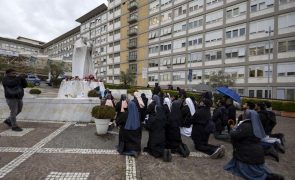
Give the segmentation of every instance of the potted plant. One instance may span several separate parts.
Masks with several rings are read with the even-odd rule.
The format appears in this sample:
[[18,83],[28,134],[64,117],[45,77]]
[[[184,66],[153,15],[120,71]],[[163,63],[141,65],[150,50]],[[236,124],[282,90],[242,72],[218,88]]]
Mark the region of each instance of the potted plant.
[[90,90],[88,93],[88,97],[99,97],[99,96],[96,90]]
[[92,116],[94,119],[96,126],[97,134],[99,135],[108,133],[107,132],[108,128],[111,118],[112,120],[115,116],[116,115],[115,108],[108,106],[96,106],[92,108],[92,113],[91,111]]
[[38,97],[39,94],[41,94],[41,90],[34,88],[32,89],[28,92],[36,97]]

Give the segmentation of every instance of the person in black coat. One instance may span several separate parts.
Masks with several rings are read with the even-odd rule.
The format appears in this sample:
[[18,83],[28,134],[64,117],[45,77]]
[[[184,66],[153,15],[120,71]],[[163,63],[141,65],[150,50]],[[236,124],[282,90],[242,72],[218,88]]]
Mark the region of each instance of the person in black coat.
[[155,83],[155,86],[153,90],[153,95],[159,95],[160,91],[161,93],[161,88],[158,83]]
[[264,152],[263,148],[260,143],[261,139],[265,136],[265,134],[257,113],[253,110],[246,110],[244,114],[244,120],[240,121],[233,129],[230,134],[232,142],[233,148],[233,157],[231,161],[224,166],[225,170],[230,172],[235,175],[239,176],[245,179],[284,179],[283,177],[277,174],[272,173],[269,169],[265,167],[264,162]]
[[142,93],[141,96],[142,100],[144,104],[144,108],[143,108],[140,110],[141,122],[143,122],[146,116],[146,112],[148,104],[148,99],[144,93]]
[[266,109],[266,107],[264,103],[262,102],[258,103],[257,102],[257,107],[258,107],[257,111],[259,115],[260,119],[261,122],[266,134],[268,135],[271,134],[272,129],[273,127],[271,125],[271,120],[269,114],[269,113]]
[[119,102],[118,101],[115,107],[116,113],[117,113],[116,118],[116,119],[120,118],[120,116],[125,112],[125,108],[126,110],[128,105],[127,101],[127,97],[124,93],[123,95],[122,93],[121,98]]
[[141,136],[142,138],[141,124],[139,114],[136,106],[134,102],[133,101],[129,101],[128,106],[128,111],[126,108],[125,110],[116,121],[117,125],[120,127],[119,134],[119,143],[117,149],[120,154],[125,155],[130,155],[136,157],[140,154],[141,150]]
[[222,134],[222,132],[227,124],[227,119],[228,121],[227,114],[227,113],[225,105],[225,101],[222,99],[218,101],[217,106],[213,111],[212,121],[216,124],[215,125],[216,131],[214,133],[214,137],[217,139],[221,139],[223,140],[228,139],[231,137],[227,134]]
[[[150,114],[145,126],[146,128],[149,132],[149,137],[147,145],[148,146],[144,148],[144,151],[157,158],[163,157],[165,148],[165,135],[166,117],[162,106],[155,103],[155,105],[153,105],[154,109]],[[154,94],[153,99],[157,98]],[[155,102],[159,100],[154,100]]]
[[171,107],[171,111],[167,120],[167,123],[165,128],[166,138],[166,144],[165,142],[166,149],[171,149],[171,152],[174,153],[180,153],[179,148],[183,143],[182,142],[180,130],[180,126],[182,121],[181,109],[180,109],[182,105],[182,101],[180,100],[174,100],[172,103]]
[[211,118],[211,114],[210,109],[213,103],[211,99],[213,95],[207,92],[202,95],[202,100],[199,107],[196,111],[194,115],[190,118],[190,124],[193,124],[192,132],[191,137],[194,143],[195,147],[196,150],[200,151],[209,155],[210,155],[210,157],[214,159],[223,157],[224,155],[224,148],[225,147],[221,146],[212,145],[208,143],[209,139],[210,133],[206,131],[206,126]]
[[8,69],[7,71],[6,69],[6,74],[2,82],[4,88],[5,98],[10,110],[10,116],[3,122],[6,124],[10,127],[11,127],[13,131],[22,131],[22,127],[21,129],[17,124],[16,120],[16,116],[22,111],[23,105],[24,88],[28,87],[27,86],[27,82],[23,76],[17,76],[16,70],[12,69]]
[[227,116],[228,120],[227,121],[228,132],[230,132],[230,125],[233,124],[233,125],[236,124],[236,108],[233,103],[233,100],[229,97],[227,97],[225,103],[226,104]]

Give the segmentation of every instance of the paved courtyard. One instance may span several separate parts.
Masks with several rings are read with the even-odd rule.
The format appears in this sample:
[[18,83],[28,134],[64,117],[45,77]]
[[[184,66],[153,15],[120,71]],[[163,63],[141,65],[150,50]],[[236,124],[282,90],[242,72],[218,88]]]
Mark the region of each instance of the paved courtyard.
[[[0,123],[0,178],[5,179],[14,180],[65,179],[89,180],[96,179],[141,179],[145,180],[168,179],[175,179],[179,180],[192,179],[198,179],[202,180],[207,179],[241,179],[223,171],[223,165],[230,160],[232,148],[230,143],[218,141],[211,137],[210,142],[216,144],[225,144],[227,152],[224,158],[217,160],[210,159],[206,155],[194,150],[192,142],[189,138],[183,137],[192,152],[191,156],[185,159],[179,156],[173,156],[172,162],[166,163],[160,159],[156,159],[144,153],[136,159],[129,157],[119,155],[115,150],[115,146],[118,140],[117,128],[112,133],[102,136],[95,136],[95,126],[92,124],[62,123],[22,121],[18,124],[26,130],[20,133],[15,133],[9,130],[5,124]],[[280,154],[280,162],[278,163],[269,158],[266,158],[266,164],[275,172],[279,172],[284,175],[287,179],[294,179],[295,175],[294,136],[295,119],[278,117],[278,124],[275,130],[277,132],[285,132],[287,143],[287,150],[286,154]],[[143,132],[142,147],[146,145],[148,136],[146,131]]]

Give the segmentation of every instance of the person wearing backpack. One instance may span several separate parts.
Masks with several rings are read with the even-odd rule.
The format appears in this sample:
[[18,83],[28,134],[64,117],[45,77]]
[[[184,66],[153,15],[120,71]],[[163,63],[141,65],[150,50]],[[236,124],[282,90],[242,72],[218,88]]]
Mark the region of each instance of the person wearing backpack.
[[23,103],[24,90],[27,86],[27,82],[23,76],[17,76],[16,70],[12,69],[8,69],[4,78],[2,83],[4,88],[5,95],[6,101],[9,107],[10,111],[10,116],[3,122],[6,124],[14,131],[22,131],[22,127],[21,129],[17,124],[16,120],[16,116],[22,111]]

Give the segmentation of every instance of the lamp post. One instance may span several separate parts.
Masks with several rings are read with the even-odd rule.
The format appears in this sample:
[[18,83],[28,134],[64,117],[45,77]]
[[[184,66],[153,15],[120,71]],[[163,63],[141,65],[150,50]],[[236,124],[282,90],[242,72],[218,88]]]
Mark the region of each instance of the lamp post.
[[268,78],[267,93],[267,97],[268,99],[271,98],[270,93],[270,56],[271,42],[271,38],[270,40],[271,36],[271,28],[269,25],[268,36],[268,43],[269,47],[268,52]]

